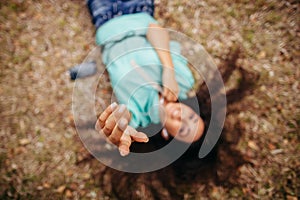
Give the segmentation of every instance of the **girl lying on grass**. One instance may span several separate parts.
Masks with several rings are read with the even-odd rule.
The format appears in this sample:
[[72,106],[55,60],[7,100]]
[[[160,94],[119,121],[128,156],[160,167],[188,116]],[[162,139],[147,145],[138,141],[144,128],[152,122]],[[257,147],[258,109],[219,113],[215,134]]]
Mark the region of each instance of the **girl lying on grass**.
[[103,62],[106,66],[114,92],[118,100],[119,104],[113,103],[105,109],[98,119],[96,125],[96,129],[101,133],[105,134],[112,143],[118,146],[121,155],[124,156],[129,154],[132,142],[149,142],[147,134],[135,130],[139,127],[147,127],[152,123],[154,124],[161,123],[163,127],[162,137],[168,140],[170,136],[180,141],[188,143],[192,143],[200,139],[204,130],[204,125],[203,121],[197,113],[197,109],[193,109],[189,106],[178,101],[187,100],[194,84],[194,78],[189,68],[188,68],[186,59],[180,55],[180,46],[177,42],[171,41],[170,43],[168,32],[157,24],[157,21],[152,17],[154,8],[153,0],[127,0],[121,1],[99,0],[88,0],[87,3],[95,25],[97,30],[96,35],[97,44],[102,47],[102,58]]

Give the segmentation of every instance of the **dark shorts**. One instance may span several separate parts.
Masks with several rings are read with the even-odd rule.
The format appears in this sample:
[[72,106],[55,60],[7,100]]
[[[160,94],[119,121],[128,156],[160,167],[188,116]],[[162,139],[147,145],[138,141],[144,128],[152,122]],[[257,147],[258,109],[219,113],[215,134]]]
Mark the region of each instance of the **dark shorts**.
[[100,27],[103,24],[114,17],[126,14],[131,14],[136,13],[145,12],[152,16],[153,16],[154,8],[154,0],[87,0],[87,5],[89,9],[90,13],[92,17],[92,21],[96,28]]

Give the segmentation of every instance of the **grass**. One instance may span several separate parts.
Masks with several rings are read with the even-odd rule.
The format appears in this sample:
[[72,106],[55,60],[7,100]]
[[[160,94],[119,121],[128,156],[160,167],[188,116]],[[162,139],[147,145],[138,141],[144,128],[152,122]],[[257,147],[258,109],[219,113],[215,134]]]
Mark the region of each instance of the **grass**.
[[[122,195],[114,188],[116,172],[106,168],[95,160],[77,164],[78,157],[87,155],[72,123],[71,103],[73,83],[63,75],[68,68],[81,62],[95,45],[94,40],[95,31],[84,2],[78,1],[21,1],[13,0],[0,2],[0,20],[1,24],[0,43],[2,48],[0,54],[1,69],[0,74],[0,115],[1,119],[0,130],[0,199],[98,199],[116,199]],[[242,164],[233,175],[238,177],[229,185],[226,181],[219,183],[210,180],[206,183],[194,181],[187,185],[178,185],[178,191],[169,190],[158,178],[154,180],[162,185],[156,194],[174,193],[181,199],[198,199],[202,198],[223,199],[296,199],[300,196],[299,129],[300,124],[299,89],[300,72],[298,68],[299,64],[299,8],[295,7],[298,1],[251,1],[247,0],[225,1],[210,0],[205,2],[195,1],[157,1],[156,17],[162,25],[182,32],[202,44],[211,54],[216,62],[220,65],[226,61],[227,55],[237,47],[242,50],[242,55],[239,59],[238,67],[259,74],[259,78],[255,84],[254,91],[239,102],[230,106],[237,107],[237,113],[230,113],[227,118],[228,127],[240,128],[237,123],[242,125],[239,142],[231,147],[248,159],[248,163]],[[143,191],[151,197],[148,179],[153,180],[153,174],[137,176],[140,186],[136,188],[135,182],[130,182],[131,196],[137,198],[136,191]],[[235,72],[227,86],[233,88],[244,80]],[[23,146],[19,141],[25,138],[31,141]],[[56,191],[60,186],[65,186],[64,191]],[[196,11],[200,13],[198,20],[195,16]],[[231,141],[235,139],[232,134]]]

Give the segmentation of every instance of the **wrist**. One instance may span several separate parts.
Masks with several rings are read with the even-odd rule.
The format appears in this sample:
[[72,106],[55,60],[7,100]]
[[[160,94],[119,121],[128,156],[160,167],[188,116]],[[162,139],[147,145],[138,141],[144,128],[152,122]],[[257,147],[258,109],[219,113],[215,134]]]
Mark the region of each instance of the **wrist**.
[[166,70],[174,70],[174,66],[173,63],[168,62],[166,63],[162,62],[163,69]]
[[175,74],[175,72],[174,67],[168,67],[164,66],[163,69],[163,74],[166,76],[171,76],[169,75],[174,76]]
[[172,64],[163,64],[163,68],[166,69],[172,69],[173,71],[174,67]]

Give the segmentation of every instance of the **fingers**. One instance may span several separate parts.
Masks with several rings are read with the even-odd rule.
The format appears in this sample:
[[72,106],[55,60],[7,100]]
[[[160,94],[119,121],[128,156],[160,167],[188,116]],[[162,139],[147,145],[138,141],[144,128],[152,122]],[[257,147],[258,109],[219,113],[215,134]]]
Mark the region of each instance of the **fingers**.
[[122,136],[128,124],[128,122],[125,118],[121,118],[118,122],[116,126],[114,128],[110,136],[109,135],[109,140],[113,143],[117,145],[119,145],[121,136]]
[[120,139],[119,150],[121,156],[125,156],[129,154],[130,150],[131,149],[129,149],[132,142],[132,140],[129,134],[123,134]]
[[120,139],[119,147],[119,151],[121,156],[125,156],[129,154],[130,152],[130,147],[132,143],[132,142],[136,141],[137,142],[145,142],[145,143],[149,141],[149,139],[146,134],[137,131],[133,128],[129,126],[128,125]]
[[99,117],[95,126],[96,130],[100,131],[106,135],[109,142],[111,142],[119,147],[120,155],[124,156],[128,155],[130,151],[130,146],[133,141],[142,142],[149,142],[149,139],[146,134],[142,133],[143,132],[138,132],[133,128],[128,125],[131,116],[125,105],[118,106],[115,102],[108,107],[104,111]]
[[178,96],[178,92],[176,91],[171,91],[170,89],[166,88],[164,88],[164,95],[163,93],[164,98],[165,98],[169,101],[171,102],[175,102],[176,101],[178,97],[176,96]]
[[161,134],[164,139],[167,140],[169,139],[169,135],[166,129],[164,128],[163,127]]
[[110,136],[115,127],[117,123],[121,118],[124,114],[124,118],[127,119],[129,115],[130,114],[126,114],[126,106],[124,105],[120,105],[117,110],[116,108],[115,111],[109,116],[105,122],[105,124],[103,128],[102,129],[103,133],[108,137]]
[[103,128],[105,124],[105,122],[107,119],[111,114],[117,107],[117,103],[115,102],[113,103],[105,109],[103,113],[101,114],[96,123],[95,128],[97,130],[99,130]]
[[139,132],[133,128],[129,126],[128,126],[126,130],[125,129],[125,134],[127,134],[131,136],[132,140],[138,142],[142,142],[146,143],[150,140],[149,139],[145,133],[141,132]]

